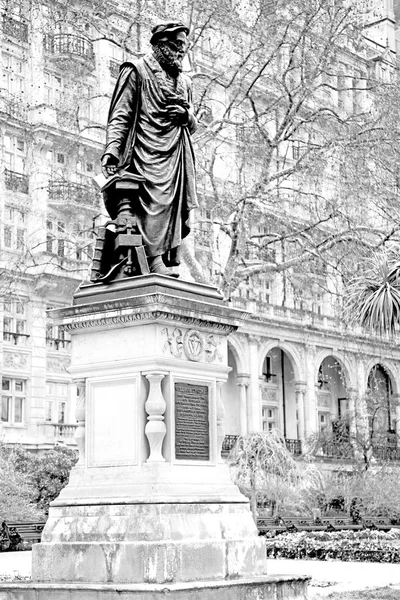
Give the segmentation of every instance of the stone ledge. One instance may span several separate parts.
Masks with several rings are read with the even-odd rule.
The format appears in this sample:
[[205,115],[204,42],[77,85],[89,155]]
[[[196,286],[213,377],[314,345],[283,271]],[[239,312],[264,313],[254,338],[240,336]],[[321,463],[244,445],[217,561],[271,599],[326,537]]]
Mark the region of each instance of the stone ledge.
[[101,585],[91,584],[42,584],[34,582],[14,583],[0,583],[0,600],[159,600],[166,598],[175,600],[307,600],[307,586],[310,578],[306,576],[266,576],[226,581],[204,581],[187,584],[183,583],[165,584],[142,584],[117,585],[105,584]]

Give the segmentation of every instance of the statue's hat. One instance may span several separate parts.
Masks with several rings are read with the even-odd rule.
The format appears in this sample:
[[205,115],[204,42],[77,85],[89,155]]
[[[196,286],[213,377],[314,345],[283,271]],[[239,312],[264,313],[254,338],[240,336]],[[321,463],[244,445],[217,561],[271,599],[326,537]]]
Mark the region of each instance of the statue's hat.
[[181,31],[185,32],[187,36],[189,33],[189,28],[180,22],[167,22],[169,23],[164,23],[157,25],[152,28],[152,35],[150,41],[151,44],[153,44],[159,39],[163,37],[167,37],[172,34]]

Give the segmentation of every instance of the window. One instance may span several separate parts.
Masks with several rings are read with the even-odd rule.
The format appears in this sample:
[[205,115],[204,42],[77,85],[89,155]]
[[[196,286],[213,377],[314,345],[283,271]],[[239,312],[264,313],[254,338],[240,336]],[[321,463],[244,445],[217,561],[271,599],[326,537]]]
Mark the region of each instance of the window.
[[321,433],[326,432],[330,430],[331,417],[330,413],[326,412],[319,412],[318,415],[318,420],[319,430]]
[[47,221],[46,251],[51,254],[57,255],[61,258],[65,258],[65,222],[48,220]]
[[57,163],[61,164],[65,164],[65,155],[62,153],[57,153],[56,158],[57,156]]
[[2,72],[2,87],[6,89],[12,96],[22,97],[25,91],[25,66],[26,62],[20,58],[19,58],[7,53],[2,53],[2,63],[3,67]]
[[59,107],[62,102],[62,98],[64,89],[64,83],[62,77],[45,71],[45,102],[51,106]]
[[45,418],[47,422],[52,422],[65,423],[67,419],[68,388],[68,384],[63,382],[48,382],[46,384]]
[[262,430],[265,431],[270,431],[276,427],[276,408],[264,405],[262,408]]
[[26,224],[25,213],[19,209],[9,206],[5,206],[4,211],[3,236],[3,248],[10,250],[23,251],[25,246]]
[[23,138],[9,134],[4,134],[4,159],[5,167],[12,171],[23,174],[25,170],[26,144]]
[[[47,317],[46,334],[46,346],[55,350],[64,350],[69,348],[70,342],[70,336],[61,326],[53,324],[51,315]],[[50,309],[54,307],[48,307]]]
[[26,332],[27,327],[26,306],[25,302],[14,300],[9,300],[4,302],[3,331],[3,340],[18,345],[24,344],[29,336]]
[[26,395],[25,391],[26,387],[26,381],[19,379],[15,379],[3,377],[2,380],[2,391],[1,414],[1,422],[13,425],[22,425],[24,417],[24,407]]

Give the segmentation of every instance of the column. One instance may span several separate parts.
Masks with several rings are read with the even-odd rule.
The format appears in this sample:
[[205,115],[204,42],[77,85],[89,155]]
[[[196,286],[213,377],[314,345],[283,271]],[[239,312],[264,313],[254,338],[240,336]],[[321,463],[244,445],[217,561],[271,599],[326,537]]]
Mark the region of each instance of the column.
[[261,431],[261,417],[260,394],[259,377],[258,368],[259,360],[258,349],[260,339],[256,336],[252,336],[248,335],[249,347],[249,352],[250,376],[248,410],[247,416],[248,430],[250,432],[257,432]]
[[225,434],[224,425],[224,419],[225,411],[222,400],[221,395],[221,389],[225,381],[216,380],[216,395],[217,393],[216,402],[216,413],[217,435],[217,461],[223,463],[225,462],[221,455],[224,438]]
[[237,375],[237,385],[239,389],[239,405],[240,427],[240,434],[245,435],[248,431],[248,421],[247,417],[248,413],[248,399],[249,375]]
[[357,390],[353,388],[349,388],[347,391],[348,399],[348,412],[349,422],[350,438],[352,441],[356,439],[357,434],[356,417]]
[[73,380],[77,387],[77,401],[75,413],[77,424],[77,428],[75,434],[75,440],[77,444],[79,457],[77,465],[79,467],[85,466],[86,462],[85,444],[86,434],[86,379],[84,378]]
[[298,418],[299,438],[304,444],[305,436],[305,404],[304,400],[306,392],[306,382],[297,381],[295,384],[296,406],[297,406]]
[[305,358],[306,362],[307,383],[306,388],[306,395],[304,401],[305,424],[304,427],[306,439],[318,431],[317,412],[316,383],[316,378],[315,374],[316,368],[315,359],[316,349],[315,345],[306,345],[306,354]]
[[395,407],[396,422],[395,425],[396,433],[399,440],[400,438],[400,394],[393,394],[392,397],[393,403]]

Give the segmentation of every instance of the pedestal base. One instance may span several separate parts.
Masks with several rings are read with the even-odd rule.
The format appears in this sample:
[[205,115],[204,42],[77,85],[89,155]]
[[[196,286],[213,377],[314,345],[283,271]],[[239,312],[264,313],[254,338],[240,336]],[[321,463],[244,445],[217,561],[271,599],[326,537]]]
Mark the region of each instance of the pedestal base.
[[265,571],[265,539],[259,538],[247,504],[199,504],[141,504],[51,507],[48,521],[42,536],[42,543],[34,545],[32,556],[32,572],[36,582],[73,583],[157,584],[205,580],[226,580],[262,575]]
[[15,583],[0,583],[0,598],[7,600],[161,600],[165,598],[172,600],[307,600],[307,585],[309,578],[296,576],[263,576],[253,578],[219,582],[202,582],[186,584],[179,583],[175,584],[148,585],[132,584],[128,585],[52,584],[39,584],[35,582]]

